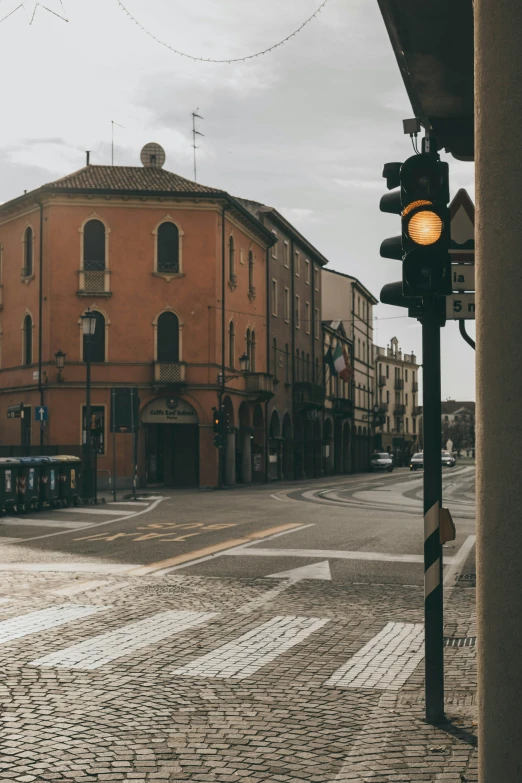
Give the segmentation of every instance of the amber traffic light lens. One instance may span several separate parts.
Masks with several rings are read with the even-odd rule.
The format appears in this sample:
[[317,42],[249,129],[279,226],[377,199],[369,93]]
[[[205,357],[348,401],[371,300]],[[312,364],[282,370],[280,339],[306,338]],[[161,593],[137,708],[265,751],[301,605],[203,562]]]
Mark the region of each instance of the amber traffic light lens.
[[434,212],[430,210],[423,210],[413,215],[408,224],[408,233],[411,239],[416,243],[420,245],[429,245],[433,244],[439,240],[442,234],[443,224],[441,218]]

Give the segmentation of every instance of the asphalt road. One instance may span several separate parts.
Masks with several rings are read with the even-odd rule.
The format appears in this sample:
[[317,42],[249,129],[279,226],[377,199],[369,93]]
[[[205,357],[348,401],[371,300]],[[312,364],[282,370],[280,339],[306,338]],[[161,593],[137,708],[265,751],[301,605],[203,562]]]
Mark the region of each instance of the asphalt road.
[[474,574],[474,467],[458,467],[444,471],[444,494],[457,526],[457,540],[445,546],[444,660],[447,725],[433,726],[425,722],[422,474],[402,470],[381,474],[332,477],[300,484],[242,487],[219,492],[175,492],[94,506],[0,518],[0,727],[0,779],[15,783],[131,783],[198,783],[343,783],[376,780],[478,782],[475,729],[476,637]]
[[[58,562],[80,570],[124,572],[134,575],[163,574],[178,571],[193,575],[238,578],[264,577],[312,566],[312,576],[329,572],[334,581],[380,583],[421,584],[423,579],[422,473],[399,469],[393,472],[329,478],[308,483],[236,488],[219,492],[181,491],[155,495],[146,492],[138,502],[120,500],[116,503],[0,518],[0,543],[4,543],[0,568],[37,570]],[[456,557],[467,557],[467,569],[473,571],[474,501],[474,467],[467,466],[444,470],[443,478],[445,503],[451,510],[457,527],[457,539],[443,547],[448,570]]]

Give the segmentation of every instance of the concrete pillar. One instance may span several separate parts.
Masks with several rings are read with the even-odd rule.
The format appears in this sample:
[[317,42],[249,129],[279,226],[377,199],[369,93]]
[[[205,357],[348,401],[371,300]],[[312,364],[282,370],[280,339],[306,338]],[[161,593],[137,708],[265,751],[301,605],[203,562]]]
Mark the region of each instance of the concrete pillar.
[[520,575],[522,559],[522,487],[520,454],[522,426],[522,336],[520,320],[522,285],[522,3],[518,0],[474,0],[475,26],[476,241],[477,331],[477,523],[478,612],[479,783],[512,783],[522,779],[522,753],[520,740],[522,720],[522,582]]
[[242,454],[242,481],[244,484],[248,484],[252,482],[252,465],[251,442],[252,444],[251,435],[251,431],[248,429],[242,431],[241,435],[242,441],[242,446],[241,450]]
[[226,456],[225,473],[226,471],[225,481],[228,486],[236,485],[236,474],[235,453],[236,431],[229,431],[227,435],[226,450]]

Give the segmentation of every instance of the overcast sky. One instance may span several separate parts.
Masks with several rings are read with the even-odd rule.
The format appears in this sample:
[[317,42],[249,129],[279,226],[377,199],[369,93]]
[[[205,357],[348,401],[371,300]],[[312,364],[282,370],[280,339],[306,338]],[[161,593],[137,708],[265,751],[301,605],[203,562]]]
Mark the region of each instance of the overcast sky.
[[[381,176],[383,162],[406,159],[412,152],[410,138],[402,134],[402,120],[412,114],[376,0],[329,0],[320,15],[298,35],[275,51],[248,62],[232,64],[201,63],[182,58],[152,40],[123,13],[116,0],[62,0],[69,23],[38,6],[32,26],[28,24],[36,0],[27,0],[26,5],[0,24],[0,66],[2,73],[2,124],[0,134],[0,202],[83,167],[87,148],[94,164],[111,164],[111,119],[125,127],[116,129],[115,164],[140,165],[139,152],[147,141],[162,143],[167,153],[166,168],[193,179],[191,112],[198,109],[204,120],[199,122],[198,181],[278,208],[329,260],[332,268],[355,275],[378,297],[382,284],[401,278],[401,263],[379,258],[380,240],[398,233],[399,218],[379,213],[379,198],[386,191]],[[316,9],[321,0],[122,0],[132,14],[157,37],[190,54],[218,59],[240,57],[264,49],[292,32]],[[459,335],[456,323],[450,323],[443,332],[443,398],[475,399],[474,353]],[[375,341],[384,346],[396,334],[404,350],[421,354],[420,325],[395,308],[378,305]],[[474,164],[449,160],[452,195],[463,186],[474,200]],[[0,19],[19,5],[20,0],[0,0]],[[48,8],[63,14],[60,0],[41,0]]]

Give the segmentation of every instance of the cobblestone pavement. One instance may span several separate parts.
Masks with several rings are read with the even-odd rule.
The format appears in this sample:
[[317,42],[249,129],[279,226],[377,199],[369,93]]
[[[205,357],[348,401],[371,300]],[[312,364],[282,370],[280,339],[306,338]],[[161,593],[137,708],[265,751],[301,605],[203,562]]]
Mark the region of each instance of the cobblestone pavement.
[[[448,723],[436,728],[424,723],[422,636],[422,587],[306,581],[280,586],[267,579],[215,578],[178,574],[152,578],[118,575],[4,572],[0,592],[1,733],[0,779],[16,783],[43,781],[99,782],[106,781],[173,781],[306,783],[422,783],[477,783],[475,724],[475,646],[449,647],[445,650]],[[446,636],[475,637],[473,586],[455,587],[446,607]]]

